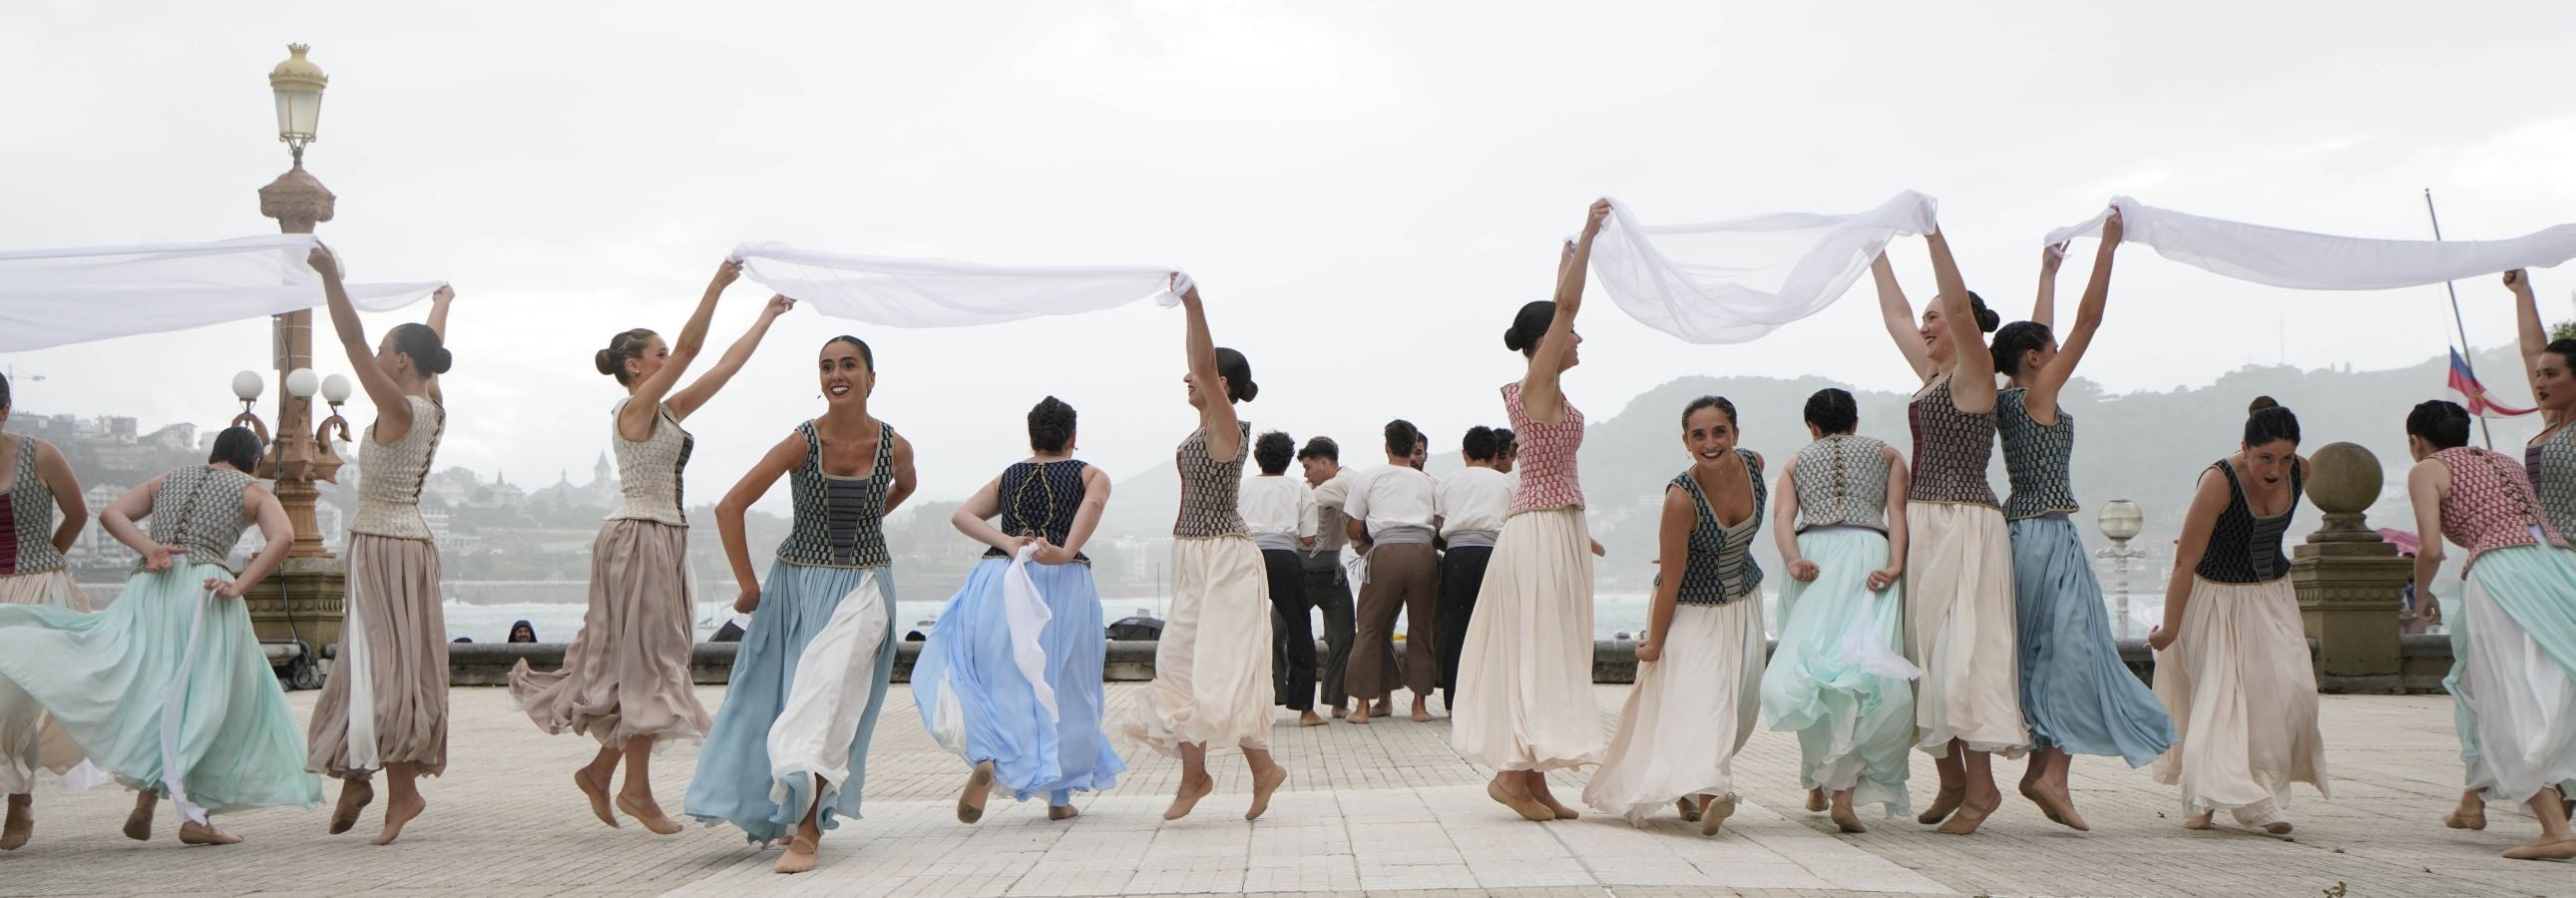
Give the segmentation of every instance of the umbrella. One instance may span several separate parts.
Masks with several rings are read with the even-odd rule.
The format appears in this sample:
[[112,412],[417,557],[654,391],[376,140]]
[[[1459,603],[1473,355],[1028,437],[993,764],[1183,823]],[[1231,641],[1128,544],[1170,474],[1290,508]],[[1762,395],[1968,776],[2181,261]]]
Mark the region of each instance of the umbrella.
[[2419,553],[2420,543],[2418,536],[2410,532],[2388,528],[2378,528],[2377,531],[2385,541],[2394,545],[2402,554],[2413,555]]

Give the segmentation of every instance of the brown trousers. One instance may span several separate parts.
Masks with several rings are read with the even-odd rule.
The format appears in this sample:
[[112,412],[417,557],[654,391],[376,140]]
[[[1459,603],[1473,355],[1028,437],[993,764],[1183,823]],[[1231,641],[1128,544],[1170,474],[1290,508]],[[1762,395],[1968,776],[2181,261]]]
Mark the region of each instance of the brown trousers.
[[1358,602],[1355,639],[1346,679],[1348,692],[1366,701],[1393,688],[1381,665],[1391,647],[1393,627],[1400,611],[1406,619],[1406,646],[1401,660],[1403,685],[1418,697],[1427,696],[1437,687],[1439,677],[1436,610],[1439,571],[1437,554],[1431,544],[1377,544],[1368,555],[1368,574]]

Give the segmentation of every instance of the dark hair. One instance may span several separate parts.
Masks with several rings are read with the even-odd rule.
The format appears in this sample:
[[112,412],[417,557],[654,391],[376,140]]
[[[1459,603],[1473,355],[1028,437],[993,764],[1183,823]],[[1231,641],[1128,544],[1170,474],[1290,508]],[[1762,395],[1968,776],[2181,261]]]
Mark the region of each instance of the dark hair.
[[1517,448],[1517,436],[1510,428],[1496,428],[1494,432],[1497,440],[1495,458],[1514,453]]
[[[2576,366],[2576,338],[2564,338],[2551,341],[2543,349],[2544,354],[2554,354],[2561,357],[2562,365],[2569,366]],[[5,381],[0,381],[0,405],[6,405],[7,395]]]
[[1851,433],[1856,429],[1858,416],[1855,397],[1849,392],[1839,388],[1825,388],[1811,395],[1804,406],[1804,420],[1826,435]]
[[2467,445],[2469,441],[2471,419],[2468,411],[2458,404],[2444,400],[2431,400],[2416,405],[2406,419],[2406,431],[2409,435],[2423,438],[2437,450],[2456,448]]
[[1996,331],[2001,322],[1999,315],[1992,311],[1978,294],[1971,290],[1967,292],[1972,308],[1972,317],[1982,333],[1992,333]]
[[1296,448],[1295,442],[1289,434],[1275,430],[1262,433],[1256,438],[1253,449],[1253,457],[1261,473],[1265,475],[1278,475],[1284,473]]
[[1074,408],[1055,397],[1049,396],[1032,408],[1027,417],[1028,430],[1031,448],[1039,452],[1053,453],[1064,451],[1076,430],[1077,414]]
[[1309,439],[1297,453],[1296,458],[1301,461],[1313,458],[1321,458],[1338,464],[1339,456],[1337,443],[1329,437],[1317,436]]
[[1552,323],[1556,313],[1556,305],[1553,301],[1541,300],[1527,303],[1517,311],[1504,339],[1506,347],[1527,356],[1533,355],[1539,342]]
[[2032,351],[2043,349],[2054,338],[2048,326],[2034,321],[2018,321],[1997,330],[1991,342],[1990,350],[1997,371],[2009,376],[2018,376],[2024,355]]
[[825,348],[836,342],[845,342],[853,346],[861,356],[865,367],[871,374],[875,373],[873,354],[871,349],[866,342],[854,336],[843,334],[826,341]]
[[1684,427],[1688,427],[1688,420],[1700,410],[1712,408],[1718,409],[1725,415],[1730,426],[1737,426],[1737,414],[1735,406],[1726,398],[1713,395],[1705,395],[1694,400],[1687,405],[1682,418]]
[[2296,446],[2301,440],[2300,426],[2294,413],[2266,396],[2256,398],[2249,408],[2249,416],[2244,427],[2243,442],[2248,447],[2264,445],[2279,440],[2285,440]]
[[0,408],[6,408],[11,406],[11,394],[9,381],[5,375],[0,375]]
[[530,643],[536,641],[537,635],[532,622],[526,619],[522,619],[514,622],[510,630],[509,641],[516,641],[516,636],[521,629],[525,629],[528,634]]
[[1501,436],[1495,429],[1481,425],[1470,428],[1461,439],[1461,451],[1468,461],[1488,461],[1496,459],[1500,454],[1503,444]]
[[1389,454],[1400,457],[1409,457],[1418,445],[1422,442],[1420,432],[1416,426],[1403,419],[1396,419],[1388,423],[1383,429],[1385,449]]
[[645,328],[636,328],[613,335],[607,347],[595,352],[595,365],[601,374],[612,376],[622,385],[630,385],[630,377],[625,367],[625,362],[642,356],[651,340],[658,335],[653,331]]
[[225,463],[244,473],[255,473],[259,459],[264,453],[264,448],[255,432],[246,427],[234,426],[222,431],[218,434],[208,458],[208,464]]
[[1247,358],[1240,352],[1234,349],[1219,347],[1214,351],[1218,374],[1229,384],[1228,400],[1235,403],[1253,401],[1258,391]]
[[425,377],[447,373],[452,367],[452,355],[443,346],[439,333],[423,323],[405,323],[392,328],[390,334],[395,350],[411,357],[415,369]]

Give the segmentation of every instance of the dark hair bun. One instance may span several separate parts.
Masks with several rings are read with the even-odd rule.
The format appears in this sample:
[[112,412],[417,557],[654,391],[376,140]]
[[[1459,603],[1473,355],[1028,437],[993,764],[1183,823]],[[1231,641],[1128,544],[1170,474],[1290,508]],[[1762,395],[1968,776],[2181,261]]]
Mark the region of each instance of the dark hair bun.
[[611,351],[603,348],[595,353],[595,365],[599,373],[603,375],[615,376],[618,372],[618,365]]
[[1504,342],[1508,350],[1517,352],[1522,351],[1526,348],[1523,343],[1522,336],[1516,328],[1511,328],[1506,330],[1504,337]]
[[447,373],[452,367],[452,353],[443,346],[430,353],[431,359],[428,364],[429,374],[436,375]]
[[2268,409],[2279,407],[2279,403],[2268,395],[2259,395],[2249,403],[2248,410],[2249,415]]
[[1257,383],[1247,380],[1235,386],[1236,401],[1247,402],[1255,399],[1259,389]]

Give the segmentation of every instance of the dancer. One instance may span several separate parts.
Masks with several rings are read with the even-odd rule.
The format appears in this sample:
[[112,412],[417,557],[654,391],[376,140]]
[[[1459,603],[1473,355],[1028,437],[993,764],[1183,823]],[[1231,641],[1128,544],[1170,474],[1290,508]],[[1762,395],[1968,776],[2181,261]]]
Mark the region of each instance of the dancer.
[[[2445,554],[2443,540],[2467,549],[2457,620],[2449,629],[2455,662],[2445,685],[2454,694],[2468,791],[2446,824],[2461,829],[2467,817],[2483,824],[2485,798],[2526,803],[2540,824],[2539,837],[2502,855],[2511,859],[2576,859],[2576,832],[2569,831],[2565,789],[2576,785],[2576,551],[2547,518],[2523,468],[2497,453],[2468,447],[2471,415],[2455,402],[2433,401],[2416,405],[2406,421],[2410,454],[2417,462],[2407,479],[2420,534],[2440,533],[2442,539],[2426,539],[2414,562],[2418,584],[2433,584]],[[2418,603],[2431,623],[2444,619],[2435,589],[2418,588]]]
[[2214,812],[2226,809],[2241,825],[2279,835],[2293,830],[2286,809],[2292,783],[2306,782],[2330,799],[2318,722],[2317,689],[2297,600],[2287,579],[2289,559],[2281,543],[2303,493],[2306,461],[2296,454],[2301,432],[2295,415],[2265,396],[2252,402],[2240,450],[2203,471],[2183,524],[2161,624],[2148,635],[2156,656],[2153,689],[2174,723],[2176,739],[2151,768],[2157,782],[2180,785],[2188,829],[2209,829]]
[[1759,585],[1763,574],[1750,553],[1768,499],[1760,454],[1736,446],[1740,435],[1733,403],[1719,396],[1702,396],[1685,407],[1682,439],[1694,462],[1666,486],[1659,530],[1660,560],[1647,637],[1637,645],[1638,673],[1607,754],[1584,788],[1584,802],[1642,827],[1648,815],[1669,800],[1706,835],[1715,835],[1737,806],[1731,760],[1751,736],[1760,710],[1765,641]]
[[1532,821],[1574,819],[1579,815],[1551,796],[1544,774],[1554,770],[1599,763],[1603,743],[1592,699],[1593,611],[1592,555],[1576,461],[1585,419],[1561,391],[1561,374],[1579,363],[1580,336],[1574,332],[1593,243],[1611,207],[1606,199],[1590,206],[1580,235],[1562,254],[1553,301],[1529,302],[1516,313],[1504,339],[1507,348],[1526,356],[1525,377],[1501,389],[1512,428],[1525,439],[1526,468],[1493,554],[1462,649],[1459,683],[1464,702],[1453,710],[1453,745],[1470,759],[1497,772],[1487,787],[1488,796]]
[[[668,740],[703,738],[710,718],[696,697],[690,662],[695,640],[694,586],[688,560],[682,473],[695,444],[681,423],[705,404],[745,365],[778,316],[793,307],[793,300],[774,295],[750,327],[706,373],[682,388],[679,380],[701,352],[719,296],[741,273],[740,261],[723,262],[673,345],[642,327],[617,334],[595,356],[596,367],[628,390],[628,396],[612,408],[612,436],[623,503],[593,541],[588,609],[558,671],[537,674],[522,658],[510,672],[511,699],[549,736],[569,730],[595,738],[600,750],[572,776],[597,819],[615,828],[616,812],[626,813],[655,834],[677,834],[682,827],[664,814],[652,792],[648,766],[655,747]],[[608,788],[622,758],[626,767],[625,783],[612,801]]]
[[1238,744],[1253,777],[1253,795],[1244,819],[1257,820],[1289,774],[1269,752],[1269,703],[1260,693],[1270,683],[1271,605],[1260,551],[1246,535],[1237,499],[1251,426],[1237,418],[1233,404],[1252,400],[1259,390],[1242,353],[1214,346],[1198,290],[1186,276],[1175,274],[1172,283],[1186,312],[1187,401],[1198,411],[1202,423],[1178,448],[1176,459],[1182,494],[1173,539],[1173,602],[1156,651],[1156,675],[1123,731],[1132,739],[1183,761],[1183,776],[1164,820],[1179,820],[1214,789],[1205,761],[1210,743]]
[[2148,765],[2173,741],[2172,724],[2146,685],[2120,659],[2091,557],[2071,516],[2080,509],[2071,491],[2072,415],[2059,406],[2060,396],[2097,332],[2107,299],[2114,255],[2121,239],[2122,221],[2115,209],[2103,225],[2093,271],[2063,346],[2053,336],[2055,275],[2063,247],[2044,250],[2040,285],[2032,319],[2004,326],[1994,337],[1990,355],[2010,384],[1998,397],[1997,418],[2012,488],[2006,507],[2013,560],[2021,709],[2032,738],[2030,762],[2018,790],[2052,821],[2083,832],[2090,828],[2073,806],[2068,780],[2072,754],[2117,756],[2134,768]]
[[2547,518],[2562,533],[2576,533],[2576,339],[2549,340],[2538,311],[2536,298],[2527,272],[2519,269],[2504,273],[2503,282],[2516,297],[2519,340],[2535,402],[2541,413],[2544,429],[2528,443],[2522,458]]
[[1355,634],[1356,605],[1341,550],[1350,543],[1343,510],[1355,473],[1339,465],[1338,444],[1327,436],[1311,437],[1296,454],[1317,506],[1317,534],[1315,542],[1301,554],[1307,600],[1321,614],[1326,655],[1318,659],[1319,685],[1335,719],[1346,718],[1351,710],[1345,678]]
[[1908,543],[1906,500],[1910,485],[1904,457],[1881,441],[1857,435],[1857,403],[1847,390],[1828,388],[1810,396],[1803,414],[1813,441],[1787,462],[1781,473],[1775,539],[1790,580],[1781,590],[1779,608],[1783,623],[1762,683],[1762,707],[1773,730],[1794,731],[1801,746],[1800,784],[1809,790],[1807,810],[1826,811],[1842,832],[1865,832],[1854,805],[1879,804],[1890,818],[1910,811],[1908,753],[1915,732],[1911,681],[1920,672],[1904,661],[1902,578]]
[[310,720],[308,770],[343,780],[328,831],[348,832],[374,797],[372,775],[380,768],[387,774],[391,793],[375,845],[388,845],[426,808],[416,779],[441,774],[446,764],[449,664],[437,549],[419,507],[421,491],[444,431],[445,413],[434,378],[451,369],[451,354],[442,344],[448,290],[442,287],[429,324],[406,323],[390,329],[380,346],[370,344],[329,248],[316,246],[308,262],[323,277],[332,323],[358,379],[378,413],[361,440],[359,499],[346,549],[345,617],[335,664]]
[[[101,514],[104,528],[143,559],[107,611],[92,615],[56,605],[0,604],[0,672],[54,712],[61,726],[99,768],[139,793],[122,832],[135,840],[149,840],[157,801],[167,794],[183,817],[177,838],[189,845],[230,845],[241,840],[214,827],[209,816],[283,805],[315,806],[321,799],[319,779],[304,769],[305,745],[240,598],[280,566],[294,539],[284,508],[252,477],[263,448],[251,430],[235,426],[219,433],[207,464],[173,470],[125,493]],[[236,574],[226,556],[253,522],[266,540],[263,549]],[[148,517],[149,532],[135,522]]]
[[[87,598],[74,583],[64,558],[88,520],[88,513],[79,484],[63,454],[49,442],[0,431],[0,504],[0,605],[48,605],[83,613],[91,610]],[[6,824],[0,824],[0,850],[13,850],[26,844],[33,832],[32,789],[38,769],[63,775],[81,761],[80,751],[37,701],[5,678],[0,678],[0,793],[7,796]],[[10,382],[0,375],[0,428],[5,428],[12,410]]]
[[1501,471],[1500,439],[1493,427],[1471,427],[1461,441],[1462,468],[1439,478],[1435,488],[1435,515],[1439,524],[1441,547],[1436,630],[1443,708],[1457,708],[1458,658],[1497,535],[1508,517],[1513,494],[1511,479]]
[[958,755],[972,769],[955,810],[964,824],[980,821],[989,795],[1002,794],[1020,802],[1044,793],[1049,820],[1073,819],[1072,792],[1109,790],[1125,767],[1101,728],[1105,650],[1103,614],[1089,559],[1082,553],[1112,492],[1109,475],[1072,457],[1077,441],[1077,414],[1071,406],[1050,395],[1027,414],[1031,457],[1011,465],[967,500],[950,518],[960,532],[990,547],[958,593],[944,605],[910,678],[924,726],[944,748]]
[[1277,704],[1299,712],[1300,726],[1321,725],[1328,722],[1314,711],[1317,669],[1315,642],[1302,558],[1316,540],[1319,520],[1312,489],[1301,479],[1284,476],[1297,444],[1284,432],[1270,431],[1255,439],[1253,455],[1261,474],[1243,481],[1239,499],[1248,534],[1261,550],[1277,632],[1274,641],[1278,647],[1273,657]]
[[1908,405],[1914,452],[1907,507],[1906,610],[1911,643],[1908,657],[1923,670],[1915,706],[1919,748],[1937,758],[1941,791],[1917,821],[1956,835],[1972,834],[2001,804],[1991,773],[1991,753],[2020,757],[2030,740],[2019,708],[2010,541],[2001,509],[1986,477],[1997,428],[1993,360],[1979,334],[1995,330],[1998,317],[1962,282],[1943,233],[1926,234],[1939,293],[1917,324],[1884,254],[1872,266],[1886,327],[1924,386]]
[[[1440,565],[1432,542],[1436,533],[1435,480],[1415,466],[1414,457],[1422,442],[1420,431],[1408,421],[1397,419],[1384,426],[1386,465],[1365,471],[1353,482],[1345,506],[1347,532],[1367,559],[1368,573],[1360,594],[1354,648],[1345,681],[1357,695],[1386,695],[1392,692],[1397,677],[1382,661],[1393,649],[1393,627],[1400,612],[1407,622],[1401,681],[1412,694],[1412,718],[1418,722],[1429,722],[1428,697],[1437,684],[1439,670],[1435,607]],[[1352,724],[1368,724],[1373,710],[1364,706],[1350,716]],[[1373,713],[1383,715],[1391,710],[1381,706]]]
[[[739,590],[735,610],[752,615],[684,803],[684,812],[704,823],[730,822],[762,846],[785,837],[790,844],[773,869],[782,874],[806,873],[815,867],[821,833],[860,813],[868,748],[891,674],[895,652],[890,622],[896,596],[882,521],[915,490],[914,447],[868,410],[877,372],[869,346],[845,334],[828,340],[819,354],[818,379],[827,407],[769,450],[715,507],[719,533]],[[744,515],[782,476],[790,479],[794,520],[764,582],[754,573]]]

